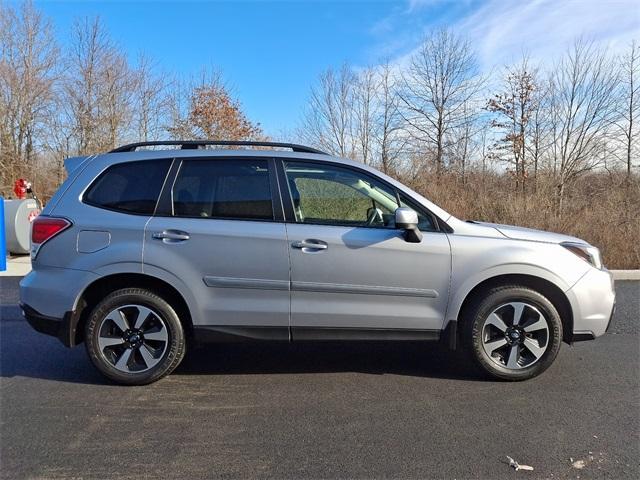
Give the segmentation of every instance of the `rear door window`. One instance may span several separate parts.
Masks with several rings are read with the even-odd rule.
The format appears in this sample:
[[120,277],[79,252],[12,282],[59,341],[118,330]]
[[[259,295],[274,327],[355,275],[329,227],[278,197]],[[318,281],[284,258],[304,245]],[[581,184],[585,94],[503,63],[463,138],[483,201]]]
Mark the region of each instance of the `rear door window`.
[[181,217],[256,220],[274,220],[273,209],[267,160],[259,159],[212,159],[208,160],[184,160],[172,189],[173,203],[173,215]]
[[152,160],[120,163],[107,168],[93,183],[84,195],[83,201],[89,205],[127,213],[153,215],[161,189],[166,177],[171,162],[170,158],[164,160]]

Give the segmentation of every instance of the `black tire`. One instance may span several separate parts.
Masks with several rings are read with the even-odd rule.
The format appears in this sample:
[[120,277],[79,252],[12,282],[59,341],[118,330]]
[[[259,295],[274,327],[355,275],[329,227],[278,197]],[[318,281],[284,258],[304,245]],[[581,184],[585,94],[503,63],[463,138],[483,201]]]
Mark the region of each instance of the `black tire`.
[[[142,288],[126,288],[112,292],[95,306],[88,319],[85,328],[85,343],[87,352],[92,362],[101,373],[114,382],[126,385],[145,385],[156,381],[169,374],[179,365],[185,354],[185,337],[182,325],[176,312],[170,304],[153,292]],[[125,372],[118,369],[111,361],[107,359],[107,355],[118,355],[107,348],[101,351],[99,344],[100,338],[105,338],[100,329],[105,328],[104,323],[106,316],[112,312],[122,307],[129,309],[128,305],[140,306],[153,311],[152,322],[160,321],[161,328],[166,332],[167,339],[162,341],[158,349],[162,353],[153,359],[156,364],[143,371],[137,371]],[[144,345],[140,345],[127,348],[135,355],[136,347],[139,351]],[[121,348],[123,352],[127,347],[119,346],[113,348]],[[120,335],[121,330],[114,330]],[[142,361],[142,368],[146,364]]]
[[[544,372],[554,361],[559,351],[563,336],[562,321],[554,305],[542,294],[530,288],[517,285],[506,285],[493,288],[478,295],[464,312],[462,338],[466,353],[470,356],[473,363],[485,373],[496,379],[511,381],[520,381],[530,379]],[[483,329],[488,328],[497,333],[498,340],[502,341],[500,337],[500,330],[493,330],[493,326],[487,327],[485,322],[491,313],[500,308],[508,315],[510,303],[524,303],[528,305],[525,309],[530,317],[536,314],[535,309],[541,314],[547,325],[547,331],[541,333],[546,340],[544,352],[537,358],[527,349],[520,347],[515,351],[525,353],[533,363],[528,366],[524,360],[524,367],[519,365],[515,368],[509,368],[501,362],[506,363],[508,354],[514,343],[509,343],[502,347],[504,353],[495,353],[490,357],[485,348],[489,341],[484,335],[490,334]],[[503,337],[510,342],[525,342],[524,336],[530,336],[526,332],[520,331],[522,338],[514,341],[506,332]],[[507,319],[508,332],[517,327],[508,324]]]

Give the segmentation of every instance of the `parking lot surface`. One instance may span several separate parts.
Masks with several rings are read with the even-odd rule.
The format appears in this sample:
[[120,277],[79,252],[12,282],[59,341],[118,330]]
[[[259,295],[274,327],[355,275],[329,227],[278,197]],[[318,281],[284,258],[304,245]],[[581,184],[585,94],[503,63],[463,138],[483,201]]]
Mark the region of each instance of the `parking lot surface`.
[[[640,478],[640,282],[616,282],[618,308],[609,333],[596,341],[563,346],[555,364],[539,378],[520,383],[490,382],[469,370],[456,355],[434,344],[213,345],[190,351],[175,374],[148,387],[121,387],[108,383],[93,369],[82,346],[68,351],[55,339],[35,333],[19,315],[17,286],[19,278],[0,278],[0,474],[2,478],[209,478],[220,477],[331,478],[335,477],[468,478]],[[533,472],[512,470],[505,462],[507,456],[534,468]]]

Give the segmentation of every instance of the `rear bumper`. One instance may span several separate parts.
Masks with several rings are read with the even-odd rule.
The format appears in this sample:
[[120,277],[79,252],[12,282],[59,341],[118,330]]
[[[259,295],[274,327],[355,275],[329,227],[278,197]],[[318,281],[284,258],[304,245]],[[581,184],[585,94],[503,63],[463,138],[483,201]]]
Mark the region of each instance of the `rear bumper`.
[[38,265],[35,265],[31,272],[20,281],[20,302],[47,317],[62,319],[66,312],[76,310],[79,297],[86,287],[99,278],[96,274],[87,271]]
[[23,312],[25,318],[32,328],[38,332],[58,338],[65,346],[70,347],[74,344],[75,331],[71,332],[71,320],[72,312],[68,312],[61,318],[56,318],[47,316],[40,313],[28,305],[22,304],[20,306]]
[[609,329],[615,309],[615,293],[613,280],[611,274],[606,270],[590,269],[571,289],[566,292],[571,304],[573,312],[573,323],[572,342],[597,338],[605,333]]
[[81,292],[98,277],[95,273],[85,271],[45,266],[34,264],[33,270],[20,281],[20,303],[27,321],[36,331],[56,337],[67,347],[76,346],[77,313],[81,311],[77,304]]

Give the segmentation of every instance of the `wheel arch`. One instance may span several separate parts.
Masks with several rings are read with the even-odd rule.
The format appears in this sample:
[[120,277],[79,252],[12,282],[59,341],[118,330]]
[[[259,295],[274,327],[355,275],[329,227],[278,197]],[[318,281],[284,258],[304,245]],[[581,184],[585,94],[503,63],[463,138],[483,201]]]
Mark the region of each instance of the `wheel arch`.
[[[534,275],[517,273],[519,274],[502,274],[490,277],[476,284],[471,290],[467,292],[459,306],[452,314],[450,318],[455,318],[459,326],[456,330],[459,333],[463,331],[461,327],[465,320],[465,314],[475,298],[480,295],[498,286],[505,285],[518,285],[530,288],[538,292],[548,298],[559,313],[562,322],[563,330],[563,340],[567,343],[571,343],[573,328],[573,310],[570,302],[568,298],[561,287],[548,279]],[[460,342],[460,337],[456,339]]]
[[76,300],[76,307],[71,317],[69,327],[72,346],[82,343],[84,339],[84,326],[89,315],[96,304],[110,293],[123,288],[144,288],[154,292],[171,304],[181,320],[187,336],[191,335],[193,328],[193,322],[192,315],[185,297],[172,285],[164,280],[148,274],[127,272],[128,273],[115,273],[102,276],[88,285]]

